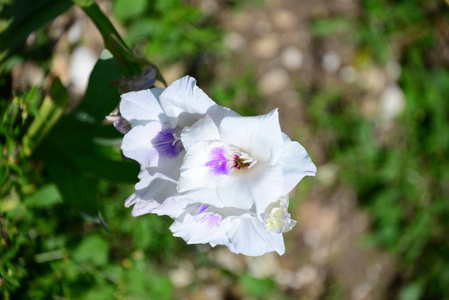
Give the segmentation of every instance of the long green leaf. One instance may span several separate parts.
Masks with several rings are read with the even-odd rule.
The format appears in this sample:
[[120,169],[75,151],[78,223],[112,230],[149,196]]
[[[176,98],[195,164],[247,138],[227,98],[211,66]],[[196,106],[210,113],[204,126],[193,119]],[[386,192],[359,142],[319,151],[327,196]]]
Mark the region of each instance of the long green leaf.
[[[14,51],[24,43],[31,32],[38,29],[67,10],[72,6],[72,2],[69,0],[42,0],[38,1],[34,0],[19,0],[21,1],[16,1],[10,9],[11,16],[8,16],[12,19],[10,24],[6,30],[0,34],[0,53],[6,50],[6,54],[14,53]],[[1,56],[0,61],[6,57],[5,54]]]

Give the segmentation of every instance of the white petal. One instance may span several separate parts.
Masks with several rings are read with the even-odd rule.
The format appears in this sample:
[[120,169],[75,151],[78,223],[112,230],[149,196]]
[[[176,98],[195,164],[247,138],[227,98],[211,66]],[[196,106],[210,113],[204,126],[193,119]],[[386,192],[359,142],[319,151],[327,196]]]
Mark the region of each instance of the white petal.
[[[202,188],[215,187],[227,177],[226,172],[227,167],[222,164],[227,150],[226,146],[219,142],[213,141],[203,141],[192,144],[190,147],[184,158],[181,168],[180,178],[178,184],[178,191],[181,192]],[[217,149],[222,149],[224,155],[217,164],[210,165],[211,162],[214,163],[213,153]]]
[[166,88],[160,97],[161,101],[161,105],[166,115],[172,118],[172,127],[177,126],[182,127],[191,125],[196,121],[206,114],[207,110],[216,103],[207,96],[201,89],[197,87],[195,79],[189,76],[186,76],[176,81]]
[[225,227],[213,224],[210,224],[206,218],[213,215],[198,216],[194,216],[187,214],[182,222],[176,221],[171,225],[170,229],[173,233],[174,236],[183,238],[188,244],[202,244],[209,243],[213,245],[221,244],[222,245],[228,243],[228,239],[225,231]]
[[285,248],[282,234],[267,231],[263,223],[254,218],[228,218],[222,222],[222,226],[226,226],[227,230],[227,235],[229,239],[229,243],[234,247],[234,252],[230,246],[229,249],[233,252],[239,254],[239,253],[250,256],[259,256],[265,253],[275,251],[280,255],[285,254]]
[[139,175],[140,181],[135,186],[136,193],[132,194],[126,201],[124,206],[128,207],[134,205],[132,213],[133,217],[152,212],[152,210],[156,208],[166,199],[176,193],[176,181],[158,172],[152,173],[152,169],[142,169]]
[[176,195],[171,197],[170,197],[163,201],[163,203],[153,210],[153,213],[155,213],[160,216],[165,215],[175,219],[179,217],[184,213],[187,206],[194,203],[194,201],[188,198],[182,197]]
[[191,126],[186,127],[182,130],[181,137],[182,142],[184,147],[187,151],[190,147],[190,146],[199,141],[219,140],[220,136],[218,130],[218,128],[212,119],[207,115],[204,118],[199,120]]
[[168,121],[164,114],[159,102],[159,98],[164,89],[159,88],[155,88],[150,90],[144,90],[136,92],[130,92],[122,95],[121,97],[120,110],[121,116],[125,119],[130,123],[132,127],[139,125],[143,125],[151,121],[155,121],[166,122]]
[[221,123],[219,129],[222,140],[228,144],[239,148],[258,160],[268,164],[272,164],[276,163],[282,151],[283,140],[282,139],[282,133],[280,128],[277,108],[268,114],[260,116],[250,117],[225,117]]
[[207,114],[215,123],[218,127],[220,125],[222,120],[226,117],[239,117],[240,115],[232,110],[226,107],[224,107],[217,105],[213,105],[208,109]]
[[158,122],[151,122],[143,126],[138,126],[131,129],[123,138],[121,148],[125,156],[134,160],[140,163],[143,167],[156,166],[159,158],[159,154],[151,142],[163,128],[162,124]]
[[279,159],[279,164],[281,165],[284,178],[284,186],[282,194],[286,194],[290,192],[298,183],[304,176],[315,176],[317,169],[315,165],[313,164],[311,159],[307,153],[304,147],[297,142],[291,141],[289,137],[285,134],[283,135],[284,141],[283,151]]
[[281,168],[277,166],[264,166],[260,164],[257,164],[250,169],[242,170],[236,170],[224,181],[217,187],[217,194],[219,198],[226,206],[238,208],[254,210],[259,214],[265,211],[266,207],[271,203],[277,200],[281,192],[283,184],[283,178]]
[[[157,166],[162,168],[173,167],[179,168],[184,152],[182,145],[180,141],[176,142],[172,132],[178,129],[172,129],[158,122],[150,122],[143,126],[137,126],[133,128],[124,136],[121,147],[124,155],[138,162],[143,167],[153,167]],[[170,171],[176,171],[175,168]]]

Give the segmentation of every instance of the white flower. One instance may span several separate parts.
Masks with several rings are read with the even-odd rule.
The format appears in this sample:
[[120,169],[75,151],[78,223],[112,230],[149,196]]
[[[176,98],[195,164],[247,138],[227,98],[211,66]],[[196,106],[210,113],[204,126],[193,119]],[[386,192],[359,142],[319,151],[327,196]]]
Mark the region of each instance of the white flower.
[[219,124],[223,117],[229,115],[236,115],[236,113],[226,108],[219,106],[213,101],[200,89],[196,85],[195,79],[187,76],[175,82],[166,89],[156,88],[123,94],[120,106],[121,117],[130,124],[131,130],[125,134],[121,147],[124,155],[138,162],[141,166],[140,181],[136,186],[136,192],[128,198],[125,204],[128,207],[134,204],[133,215],[139,215],[150,212],[166,198],[176,193],[176,182],[179,177],[180,167],[185,153],[183,145],[180,139],[180,135],[183,128],[192,124],[208,114]]
[[197,202],[218,207],[231,207],[248,210],[252,209],[255,213],[260,214],[280,195],[288,194],[305,175],[314,176],[317,169],[304,149],[299,143],[291,141],[280,129],[277,110],[273,110],[270,114],[254,117],[226,116],[218,126],[208,116],[200,120],[192,126],[183,130],[181,137],[186,153],[181,169],[181,174],[178,183],[178,192],[185,192],[200,189],[209,189],[216,197],[205,197]]
[[212,245],[226,245],[232,252],[255,256],[272,251],[283,254],[285,250],[282,233],[291,230],[296,223],[288,212],[288,194],[304,176],[314,176],[317,169],[300,143],[291,141],[280,129],[277,109],[265,115],[253,117],[243,117],[229,109],[219,106],[197,87],[194,79],[187,76],[177,81],[164,90],[154,89],[123,94],[120,108],[121,116],[130,124],[131,130],[124,136],[122,147],[124,155],[138,162],[141,168],[135,193],[126,200],[125,206],[133,206],[132,214],[136,216],[151,212],[172,217],[175,221],[170,228],[175,236],[181,237],[189,243],[208,243]]
[[168,199],[153,211],[161,215],[168,215],[176,220],[170,228],[174,235],[182,238],[189,244],[200,244],[209,243],[213,248],[217,245],[226,245],[232,253],[258,256],[268,252],[275,251],[281,255],[285,253],[285,248],[282,233],[291,230],[296,223],[287,212],[288,202],[288,196],[282,196],[265,212],[258,218],[253,211],[229,207],[220,208],[196,203],[194,199],[205,191],[200,190],[182,195],[177,195]]

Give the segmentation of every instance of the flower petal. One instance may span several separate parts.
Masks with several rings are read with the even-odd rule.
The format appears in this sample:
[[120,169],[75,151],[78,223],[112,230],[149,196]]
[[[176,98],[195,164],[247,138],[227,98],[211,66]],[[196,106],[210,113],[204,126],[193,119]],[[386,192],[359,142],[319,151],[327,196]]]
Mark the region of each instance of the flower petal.
[[184,158],[181,168],[180,178],[178,184],[178,191],[181,192],[202,188],[213,187],[217,186],[229,173],[229,167],[226,166],[226,151],[228,151],[225,145],[217,141],[201,141],[191,145]]
[[264,166],[260,164],[256,164],[253,168],[242,171],[237,170],[217,187],[217,194],[220,200],[227,206],[243,209],[251,209],[259,214],[265,211],[266,207],[271,203],[277,200],[283,185],[283,177],[280,167],[276,166]]
[[268,114],[260,116],[250,117],[225,117],[220,124],[219,129],[222,141],[228,144],[239,148],[246,152],[251,156],[267,164],[272,164],[276,163],[282,151],[283,141],[279,122],[277,108]]
[[158,88],[154,88],[150,90],[144,90],[136,92],[130,92],[122,95],[120,105],[120,113],[122,117],[128,121],[131,125],[133,127],[140,125],[144,125],[151,121],[167,122],[169,120],[164,115],[159,102],[159,98],[164,89]]
[[139,175],[140,181],[135,186],[136,193],[132,194],[126,201],[124,206],[129,207],[134,204],[132,214],[134,216],[138,216],[152,212],[152,210],[156,208],[164,202],[164,200],[176,193],[176,181],[158,172],[154,173],[149,169],[145,168],[141,170]]
[[205,117],[199,120],[191,126],[186,127],[182,130],[181,137],[182,142],[186,151],[190,148],[190,146],[199,141],[218,140],[220,139],[218,128],[212,119],[207,115]]
[[179,218],[182,213],[184,213],[189,205],[209,205],[211,208],[214,207],[214,210],[210,209],[212,212],[217,213],[225,217],[232,215],[240,215],[247,212],[235,208],[227,207],[220,200],[217,196],[216,188],[203,188],[195,190],[182,193],[178,193],[166,199],[154,212],[160,215],[165,215],[169,216],[173,218]]
[[282,153],[279,159],[279,164],[281,165],[284,178],[284,185],[283,189],[282,194],[288,194],[298,183],[304,176],[315,176],[317,169],[303,146],[297,142],[291,141],[287,135],[283,134],[284,144]]
[[141,164],[142,167],[159,166],[163,166],[167,164],[171,164],[170,161],[176,159],[184,153],[182,145],[180,141],[176,141],[174,134],[178,133],[178,129],[173,129],[158,122],[150,122],[142,126],[137,126],[133,128],[124,136],[121,148],[125,156],[134,160]]
[[215,215],[211,214],[205,215],[198,218],[198,216],[192,216],[191,214],[187,214],[182,222],[176,221],[171,225],[170,229],[173,233],[174,236],[183,238],[188,244],[202,244],[209,243],[214,246],[218,244],[224,245],[228,243],[228,239],[225,231],[225,227],[219,226],[219,217]]
[[[224,220],[221,226],[225,226],[229,241],[228,248],[233,252],[239,255],[239,253],[250,256],[259,256],[265,253],[276,251],[279,255],[283,255],[285,252],[284,240],[282,234],[279,234],[272,232],[266,230],[264,224],[255,218],[230,218]],[[229,245],[232,245],[232,249]]]
[[216,103],[207,96],[196,84],[196,80],[190,76],[186,76],[176,81],[166,88],[160,97],[161,101],[161,105],[166,115],[172,119],[172,127],[178,126],[181,127],[192,125],[196,121],[206,114],[207,110]]

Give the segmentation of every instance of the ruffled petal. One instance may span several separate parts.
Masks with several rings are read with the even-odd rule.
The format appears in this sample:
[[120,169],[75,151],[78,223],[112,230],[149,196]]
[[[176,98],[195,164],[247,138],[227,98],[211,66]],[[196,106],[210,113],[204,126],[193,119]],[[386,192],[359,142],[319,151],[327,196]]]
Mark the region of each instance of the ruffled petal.
[[166,215],[172,218],[178,218],[189,209],[186,208],[190,205],[210,205],[214,206],[223,207],[223,203],[221,203],[216,194],[216,188],[204,188],[201,189],[190,191],[183,193],[178,193],[167,199],[156,209],[153,211],[159,215]]
[[144,125],[151,121],[167,122],[169,120],[164,115],[162,108],[160,105],[159,98],[164,89],[159,88],[154,88],[150,90],[144,90],[136,92],[131,92],[121,95],[120,112],[122,117],[128,121],[131,125],[133,127],[140,125]]
[[138,216],[152,212],[152,210],[156,208],[164,202],[164,200],[176,193],[176,181],[158,172],[153,173],[151,169],[144,168],[139,174],[140,181],[135,186],[136,192],[126,199],[125,206],[128,207],[134,205],[132,213],[133,216]]
[[260,116],[250,117],[225,117],[220,124],[219,129],[222,141],[228,144],[239,148],[258,160],[271,165],[276,163],[282,151],[283,141],[279,122],[277,108],[268,114]]
[[315,176],[317,169],[303,146],[297,142],[291,141],[289,137],[285,134],[283,135],[284,143],[283,150],[281,155],[279,159],[279,163],[281,166],[284,179],[284,185],[283,189],[282,194],[288,194],[299,182],[304,176]]
[[206,114],[207,110],[216,103],[207,96],[196,84],[196,80],[190,76],[186,76],[176,81],[166,88],[160,97],[161,101],[161,105],[166,115],[171,118],[173,127],[178,126],[182,128],[183,127],[191,125],[196,121]]
[[251,256],[259,256],[265,253],[275,251],[281,255],[285,253],[285,248],[282,234],[267,231],[263,223],[248,214],[223,219],[219,214],[209,213],[192,214],[187,213],[180,219],[175,220],[170,228],[174,236],[181,237],[189,244],[203,244],[208,243],[213,247],[217,245],[224,245],[228,247],[231,252]]
[[190,146],[199,141],[219,140],[220,138],[218,128],[212,119],[207,114],[204,118],[199,120],[191,126],[186,127],[182,130],[181,137],[182,142],[186,151],[190,148]]

